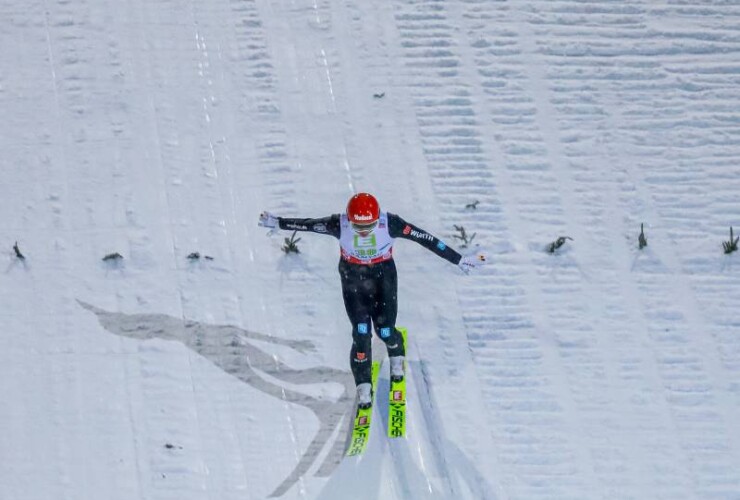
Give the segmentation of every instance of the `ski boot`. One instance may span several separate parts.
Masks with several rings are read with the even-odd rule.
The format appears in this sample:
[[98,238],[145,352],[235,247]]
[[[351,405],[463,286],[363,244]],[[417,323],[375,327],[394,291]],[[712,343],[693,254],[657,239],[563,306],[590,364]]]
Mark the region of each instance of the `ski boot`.
[[362,383],[357,386],[358,405],[358,409],[369,409],[372,405],[372,385],[369,383]]
[[390,366],[390,378],[392,383],[396,383],[402,381],[404,377],[404,364],[405,356],[389,356]]

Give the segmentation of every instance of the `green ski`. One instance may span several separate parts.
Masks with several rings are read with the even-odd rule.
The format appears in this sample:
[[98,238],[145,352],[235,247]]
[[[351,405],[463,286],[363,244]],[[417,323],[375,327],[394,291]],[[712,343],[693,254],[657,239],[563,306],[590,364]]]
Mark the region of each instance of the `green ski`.
[[[389,399],[389,413],[387,434],[389,438],[394,438],[405,437],[406,433],[406,375],[400,382],[390,382]],[[407,328],[398,328],[402,335],[405,349],[408,345],[407,340]],[[406,364],[404,360],[404,371],[405,373]]]
[[[358,408],[356,414],[353,425],[351,439],[345,456],[354,456],[361,455],[367,447],[369,440],[371,419],[373,407],[365,409]],[[373,398],[374,400],[374,393],[377,386],[377,381],[380,370],[380,362],[372,362],[372,376]]]

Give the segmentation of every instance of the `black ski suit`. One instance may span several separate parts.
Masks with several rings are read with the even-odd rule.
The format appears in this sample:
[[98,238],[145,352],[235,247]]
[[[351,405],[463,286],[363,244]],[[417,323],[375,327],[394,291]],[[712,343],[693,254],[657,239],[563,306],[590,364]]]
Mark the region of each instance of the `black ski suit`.
[[[409,239],[418,243],[454,264],[458,264],[462,257],[459,253],[448,247],[440,240],[421,229],[405,221],[394,213],[381,214],[381,222],[376,231],[386,231],[390,239],[383,255],[369,261],[360,260],[342,250],[338,266],[340,275],[344,302],[347,314],[352,324],[353,345],[350,354],[350,363],[356,384],[371,382],[371,330],[373,326],[376,333],[386,345],[389,356],[406,355],[401,335],[396,328],[397,306],[397,272],[392,256],[392,239],[397,238]],[[278,217],[279,229],[306,231],[334,236],[343,243],[342,233],[350,230],[345,215],[335,214],[327,217],[311,219]],[[345,234],[344,238],[350,238],[351,234]]]

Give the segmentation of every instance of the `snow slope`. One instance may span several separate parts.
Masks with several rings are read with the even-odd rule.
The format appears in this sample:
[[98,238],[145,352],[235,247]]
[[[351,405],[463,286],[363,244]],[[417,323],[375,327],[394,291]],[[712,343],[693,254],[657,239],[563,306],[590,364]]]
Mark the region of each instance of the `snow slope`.
[[[738,254],[722,254],[731,226],[740,227],[740,4],[721,0],[211,0],[207,1],[6,0],[0,4],[0,172],[0,248],[5,248],[0,279],[0,401],[0,499],[10,499],[392,499],[740,499],[740,294]],[[302,235],[299,256],[282,254],[283,234],[268,236],[255,222],[264,208],[286,216],[321,216],[341,211],[351,193],[373,191],[385,207],[458,246],[456,224],[475,234],[473,245],[490,256],[487,268],[469,276],[408,241],[395,246],[400,278],[400,323],[410,328],[408,439],[392,443],[381,435],[388,411],[378,404],[370,447],[363,458],[341,460],[354,393],[347,360],[351,337],[339,290],[336,241],[319,235]],[[560,235],[573,238],[552,255],[546,247]],[[636,247],[642,222],[649,246]],[[101,260],[118,251],[124,260]],[[11,250],[16,241],[25,261]]]

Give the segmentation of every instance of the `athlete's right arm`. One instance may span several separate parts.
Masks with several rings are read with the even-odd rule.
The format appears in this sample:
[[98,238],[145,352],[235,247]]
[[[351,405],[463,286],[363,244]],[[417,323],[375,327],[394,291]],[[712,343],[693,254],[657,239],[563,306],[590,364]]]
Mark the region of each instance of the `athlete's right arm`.
[[334,214],[330,216],[319,218],[292,218],[278,217],[268,212],[264,212],[260,215],[259,224],[260,226],[272,228],[278,227],[284,230],[290,230],[314,232],[321,234],[327,234],[339,238],[340,234],[340,219],[339,214]]

